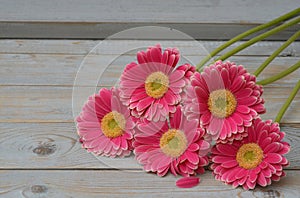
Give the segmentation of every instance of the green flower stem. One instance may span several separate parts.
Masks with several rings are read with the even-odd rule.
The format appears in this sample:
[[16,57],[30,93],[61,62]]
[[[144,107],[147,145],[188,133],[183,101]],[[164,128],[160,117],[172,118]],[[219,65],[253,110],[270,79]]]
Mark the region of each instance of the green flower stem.
[[244,49],[249,46],[257,42],[262,40],[267,37],[268,37],[278,32],[283,30],[284,29],[300,22],[300,17],[297,18],[281,25],[258,36],[253,38],[246,42],[242,44],[230,51],[219,57],[218,60],[224,60],[233,55]]
[[292,91],[290,95],[284,104],[281,108],[279,112],[278,113],[277,117],[275,118],[275,122],[281,123],[280,122],[283,116],[287,109],[290,105],[300,88],[300,79]]
[[289,19],[300,13],[300,8],[298,8],[294,10],[271,21],[267,23],[263,24],[249,30],[238,35],[225,43],[214,50],[208,55],[198,64],[197,63],[197,68],[198,70],[214,56],[218,54],[218,53],[234,43],[252,34],[267,28],[277,24],[281,22]]
[[300,30],[297,32],[292,36],[280,47],[275,51],[274,52],[271,56],[267,58],[264,62],[253,74],[257,77],[267,66],[270,62],[274,59],[287,47],[295,40],[300,36]]
[[300,61],[297,62],[297,63],[280,73],[271,77],[257,82],[257,84],[264,85],[270,84],[271,83],[284,77],[298,69],[300,66]]

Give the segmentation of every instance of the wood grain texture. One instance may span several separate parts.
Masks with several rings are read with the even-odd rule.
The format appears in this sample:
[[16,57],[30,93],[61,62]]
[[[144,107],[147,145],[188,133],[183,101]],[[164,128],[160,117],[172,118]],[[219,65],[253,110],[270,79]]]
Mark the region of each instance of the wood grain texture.
[[[141,166],[134,160],[133,156],[122,159],[119,158],[113,159],[105,157],[97,157],[92,154],[87,153],[81,146],[79,142],[74,123],[0,123],[0,169],[83,169],[118,169],[123,170],[134,169],[141,170]],[[291,152],[285,156],[290,162],[290,166],[286,169],[300,169],[300,147],[299,143],[300,139],[300,124],[284,124],[280,129],[286,133],[285,141],[291,144]]]
[[[0,54],[0,64],[1,68],[0,75],[0,85],[36,85],[73,86],[76,76],[78,77],[76,86],[114,86],[118,81],[124,67],[129,63],[136,60],[136,56],[132,53],[131,55],[123,54],[125,55],[90,55],[86,57],[82,55],[46,54]],[[295,63],[299,60],[299,57],[277,57],[270,65],[259,77],[258,80],[266,78],[282,71]],[[263,63],[266,57],[254,56],[234,56],[229,59],[239,64],[243,64],[247,68],[250,73],[253,73],[258,66]],[[300,70],[298,70],[284,78],[269,85],[275,87],[294,87],[300,76]],[[197,64],[203,57],[203,55],[191,55],[183,53],[180,63],[186,63],[187,62],[193,65]]]
[[[132,156],[124,159],[113,159],[95,156],[82,149],[77,137],[74,116],[78,114],[87,97],[101,87],[110,87],[116,83],[125,65],[134,60],[136,51],[160,42],[164,47],[175,46],[179,48],[184,58],[181,63],[188,61],[194,64],[198,63],[206,54],[236,35],[258,25],[273,19],[298,7],[298,1],[230,0],[226,1],[212,0],[199,1],[195,0],[182,1],[178,0],[153,1],[143,0],[116,1],[90,0],[83,2],[79,0],[54,0],[50,1],[28,0],[0,0],[0,38],[31,38],[35,40],[22,40],[0,39],[0,193],[0,197],[10,198],[23,197],[184,197],[299,197],[300,188],[300,94],[298,94],[282,120],[283,124],[281,130],[286,132],[285,141],[291,144],[291,152],[286,155],[291,165],[285,169],[288,176],[266,188],[257,188],[252,191],[245,191],[240,188],[235,189],[215,180],[209,170],[202,176],[200,185],[190,189],[180,189],[175,186],[176,178],[171,175],[161,178],[153,174],[145,173]],[[252,72],[289,37],[300,28],[298,24],[270,37],[268,41],[259,42],[229,59],[243,65]],[[268,112],[261,117],[265,119],[274,119],[279,109],[300,77],[300,70],[272,84],[265,87],[264,96]],[[159,34],[155,31],[151,32],[152,36],[135,33],[121,36],[124,40],[101,41],[100,48],[90,52],[100,41],[86,40],[37,40],[37,38],[63,38],[72,39],[105,38],[120,31],[136,27],[149,25],[169,27],[171,33],[179,30],[197,39],[212,40],[199,42],[174,38],[169,34]],[[294,42],[274,60],[258,79],[264,79],[285,69],[299,60],[300,54],[300,42]],[[239,41],[227,50],[240,45]],[[72,93],[78,94],[72,101]],[[79,80],[74,87],[74,79]],[[84,57],[86,63],[81,67]],[[104,71],[102,78],[99,74]]]
[[[81,87],[76,90],[76,98],[72,102],[72,87],[35,86],[0,86],[0,104],[1,108],[0,115],[0,122],[73,122],[73,112],[75,116],[79,113],[82,106],[87,99],[89,95],[93,94],[99,88]],[[292,88],[273,87],[266,88],[263,96],[266,101],[265,105],[267,109],[267,113],[261,116],[264,119],[273,119],[276,117],[277,113],[290,93]],[[299,123],[300,116],[300,112],[299,108],[300,104],[300,94],[297,94],[293,102],[282,120],[282,123]]]
[[60,171],[56,170],[50,171],[14,171],[4,170],[0,172],[1,178],[5,178],[5,184],[3,179],[0,182],[0,191],[1,195],[11,198],[18,197],[105,197],[176,197],[218,197],[222,198],[233,197],[270,197],[277,198],[281,197],[292,198],[299,197],[300,192],[299,187],[300,179],[300,171],[287,171],[287,176],[278,182],[274,182],[271,186],[264,188],[258,187],[254,190],[250,191],[245,191],[240,188],[233,189],[232,187],[215,180],[209,171],[200,176],[202,181],[198,186],[188,189],[180,189],[175,186],[176,177],[170,175],[161,178],[153,174],[147,174],[141,171],[75,171]]
[[[176,0],[158,1],[150,2],[146,0],[139,1],[135,0],[125,1],[104,1],[90,0],[82,4],[81,0],[55,0],[50,2],[33,0],[24,1],[20,0],[13,0],[9,1],[1,1],[0,16],[0,38],[104,38],[120,31],[130,28],[148,25],[158,25],[180,30],[198,39],[227,39],[231,38],[235,35],[255,26],[273,19],[298,7],[298,2],[291,0],[283,2],[279,0],[273,1],[265,1],[261,0],[249,1],[230,0],[228,1],[200,1],[194,0],[184,1]],[[297,24],[294,28],[290,28],[282,32],[271,37],[271,39],[286,39],[300,27]]]
[[[170,47],[177,47],[183,55],[205,55],[226,42],[224,41],[198,41],[192,40],[188,41],[170,40],[96,40],[41,40],[31,39],[25,40],[20,39],[16,40],[8,39],[0,39],[0,53],[11,54],[61,54],[84,55],[88,54],[88,53],[105,55],[122,54],[127,51],[127,54],[134,55],[134,51],[137,47],[146,49],[148,46],[152,46],[158,43],[161,43],[163,48]],[[261,41],[237,53],[237,55],[248,56],[270,56],[275,50],[281,46],[284,42],[280,41]],[[300,42],[294,42],[278,55],[278,56],[299,57],[300,55]],[[233,44],[218,54],[220,55],[244,43],[242,40]],[[92,50],[96,45],[100,45],[96,49]]]
[[[179,0],[173,1],[169,0],[163,1],[150,2],[146,0],[112,1],[110,2],[102,0],[87,0],[84,5],[80,0],[63,0],[65,1],[53,0],[52,2],[33,0],[29,0],[25,2],[21,0],[13,0],[9,1],[1,1],[2,5],[0,11],[0,17],[1,21],[27,21],[66,22],[131,22],[159,22],[182,23],[192,22],[197,23],[201,22],[212,23],[220,22],[227,23],[233,22],[238,23],[261,23],[265,22],[294,9],[298,6],[297,2],[290,0],[283,2],[279,0],[275,0],[271,2],[259,0],[241,2],[237,0],[230,0],[225,2],[221,1],[205,1],[189,0],[184,2]],[[233,8],[236,12],[227,12]]]
[[119,158],[113,159],[105,157],[97,157],[92,154],[87,153],[81,146],[78,140],[78,137],[74,123],[0,123],[0,169],[29,169],[58,169],[73,169],[79,168],[88,169],[92,168],[103,169],[140,169],[140,167],[132,157],[123,159]]

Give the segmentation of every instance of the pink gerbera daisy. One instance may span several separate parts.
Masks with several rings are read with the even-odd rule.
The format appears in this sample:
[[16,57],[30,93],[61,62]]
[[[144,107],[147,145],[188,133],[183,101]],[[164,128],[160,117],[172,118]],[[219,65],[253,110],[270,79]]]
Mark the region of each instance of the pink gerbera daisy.
[[82,147],[87,149],[87,151],[92,152],[98,155],[105,156],[109,156],[113,157],[120,156],[120,157],[127,156],[131,153],[132,147],[134,123],[130,115],[130,111],[119,101],[118,96],[118,90],[114,89],[109,90],[102,88],[99,93],[89,97],[80,114],[76,119],[77,123],[78,134],[79,134]]
[[198,120],[193,120],[189,121],[183,117],[179,106],[176,112],[170,119],[170,128],[167,121],[163,122],[152,122],[146,121],[138,124],[134,144],[134,152],[139,163],[143,165],[145,171],[157,172],[157,175],[163,176],[170,171],[172,174],[177,175],[188,176],[204,172],[203,166],[208,165],[208,159],[206,155],[210,148],[210,144],[202,138],[205,134],[204,129],[198,127]]
[[187,90],[187,98],[184,103],[184,110],[189,119],[199,118],[201,126],[207,129],[207,133],[211,135],[220,142],[226,143],[235,139],[239,140],[246,136],[245,127],[251,126],[252,120],[260,114],[265,113],[264,101],[261,96],[263,92],[262,86],[256,84],[256,78],[248,73],[243,66],[230,62],[223,63],[222,61],[217,61],[215,64],[205,68],[202,73],[196,73],[191,78],[191,86]]
[[245,189],[254,189],[256,185],[265,186],[270,185],[272,180],[277,181],[284,175],[283,168],[288,165],[288,160],[282,155],[289,152],[290,148],[288,143],[282,141],[285,134],[280,131],[278,123],[273,123],[270,121],[263,122],[260,118],[254,120],[252,126],[245,129],[249,136],[240,141],[236,140],[231,144],[218,144],[213,147],[212,152],[212,160],[213,164],[211,166],[215,178],[228,184],[232,184],[234,187],[241,186]]
[[159,45],[149,48],[146,52],[142,51],[137,54],[138,64],[134,62],[127,65],[121,77],[120,84],[120,96],[124,105],[128,106],[131,111],[132,115],[138,118],[145,118],[152,121],[165,121],[169,114],[170,113],[174,113],[178,104],[182,101],[183,90],[187,84],[187,81],[195,70],[194,68],[188,64],[184,64],[178,68],[175,67],[179,59],[179,54],[178,50],[169,48],[162,52],[162,48]]

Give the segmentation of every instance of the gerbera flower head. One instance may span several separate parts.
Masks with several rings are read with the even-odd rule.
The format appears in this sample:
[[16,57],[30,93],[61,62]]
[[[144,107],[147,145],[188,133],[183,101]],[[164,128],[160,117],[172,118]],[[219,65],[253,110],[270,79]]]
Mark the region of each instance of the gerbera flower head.
[[175,69],[179,59],[179,51],[176,49],[168,48],[163,52],[159,44],[155,46],[148,48],[147,52],[142,51],[137,53],[138,64],[134,62],[127,65],[121,77],[120,84],[120,97],[124,105],[128,106],[131,111],[132,115],[138,118],[144,118],[153,121],[165,121],[169,114],[176,112],[176,107],[182,100],[183,90],[187,83],[187,81],[195,70],[190,64],[185,64]]
[[131,153],[134,130],[135,123],[134,122],[130,115],[130,111],[122,104],[118,98],[119,92],[117,89],[113,88],[109,90],[104,88],[99,91],[99,93],[89,97],[88,100],[83,107],[82,111],[76,119],[78,132],[83,148],[87,149],[87,151],[92,152],[97,155],[115,157],[117,156],[122,157],[127,156]]
[[169,172],[175,175],[189,176],[204,172],[203,166],[208,165],[208,159],[206,155],[210,148],[210,144],[202,138],[205,134],[204,129],[198,127],[198,121],[194,120],[188,121],[182,114],[180,107],[177,107],[176,111],[170,119],[170,126],[168,125],[168,121],[150,122],[146,120],[137,124],[137,129],[134,144],[134,151],[137,160],[144,168],[147,172],[156,172],[158,176],[163,176]]
[[241,140],[234,140],[232,144],[224,144],[220,143],[215,145],[212,150],[212,160],[213,164],[211,166],[216,179],[232,185],[235,187],[240,186],[247,190],[250,189],[254,189],[256,185],[265,186],[270,185],[272,180],[277,181],[284,175],[283,168],[289,164],[287,159],[282,155],[289,152],[290,148],[289,144],[287,142],[283,142],[284,133],[280,131],[278,123],[272,123],[271,120],[264,122],[260,118],[253,120],[253,125],[245,129],[249,136]]
[[219,142],[225,143],[235,139],[239,140],[246,136],[245,127],[251,126],[252,120],[258,117],[258,115],[265,112],[264,100],[261,96],[263,92],[262,86],[256,84],[256,78],[247,72],[243,66],[230,62],[217,61],[216,63],[208,67],[206,67],[202,73],[195,73],[191,78],[191,86],[187,88],[187,94],[186,99],[184,102],[184,111],[188,118],[189,119],[199,119],[201,126],[207,129],[207,133],[212,135]]

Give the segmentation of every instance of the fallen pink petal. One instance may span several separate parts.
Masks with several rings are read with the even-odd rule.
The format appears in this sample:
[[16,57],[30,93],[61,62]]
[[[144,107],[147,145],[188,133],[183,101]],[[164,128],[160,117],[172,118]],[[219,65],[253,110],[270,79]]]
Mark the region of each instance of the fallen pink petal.
[[198,185],[200,181],[200,178],[198,177],[185,177],[178,179],[176,182],[176,186],[180,188],[190,188],[194,187]]

